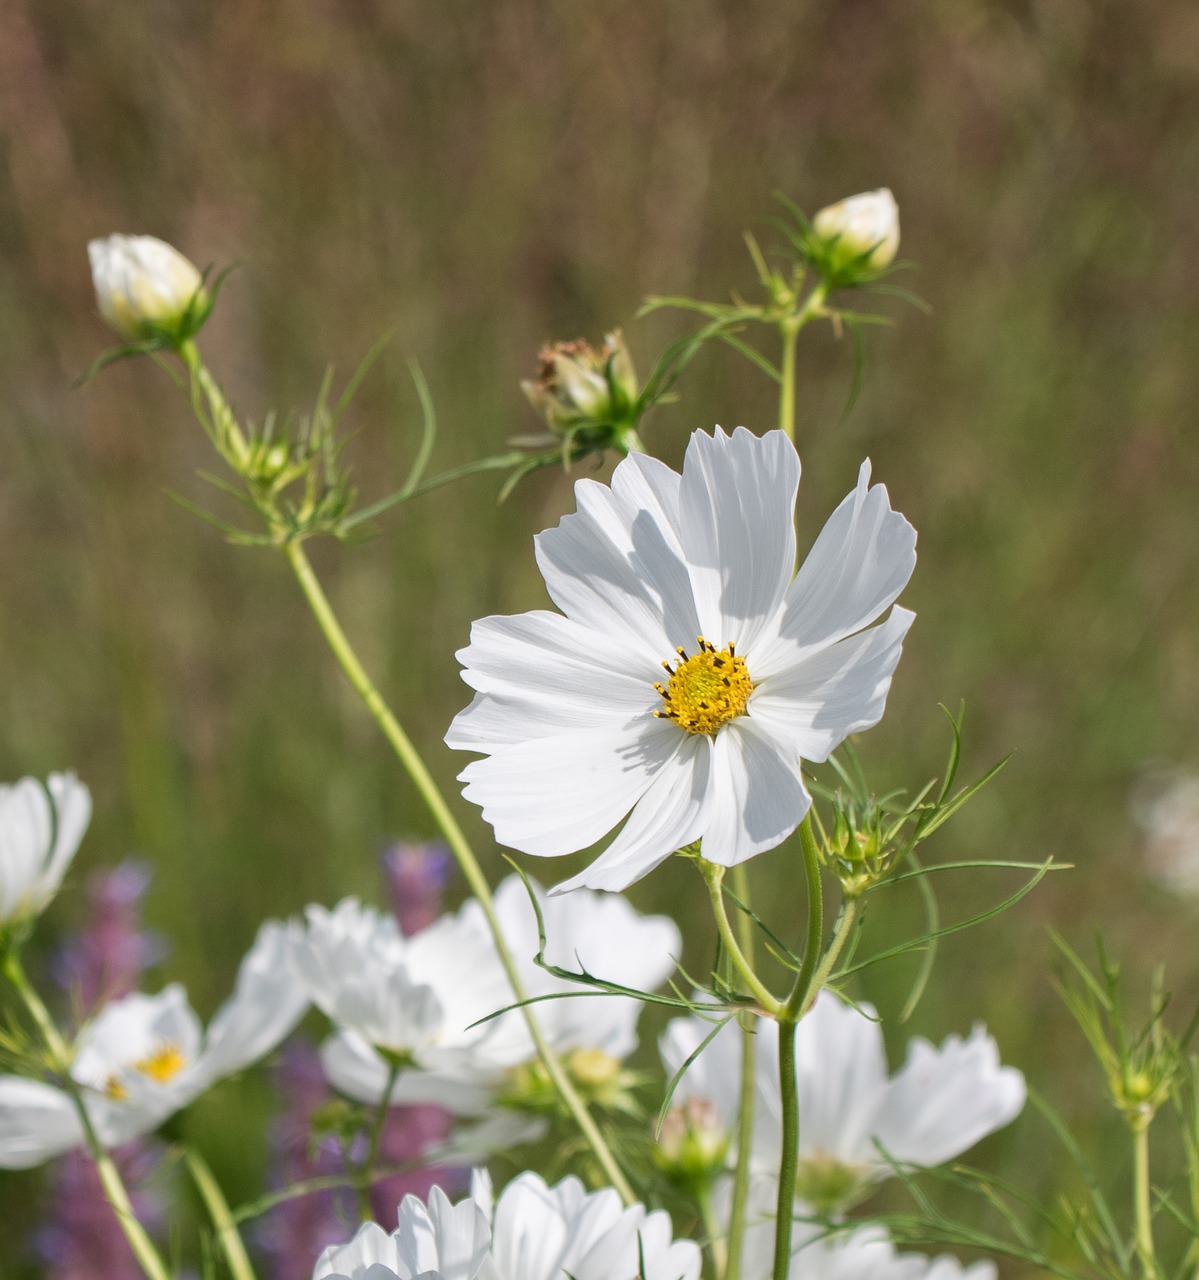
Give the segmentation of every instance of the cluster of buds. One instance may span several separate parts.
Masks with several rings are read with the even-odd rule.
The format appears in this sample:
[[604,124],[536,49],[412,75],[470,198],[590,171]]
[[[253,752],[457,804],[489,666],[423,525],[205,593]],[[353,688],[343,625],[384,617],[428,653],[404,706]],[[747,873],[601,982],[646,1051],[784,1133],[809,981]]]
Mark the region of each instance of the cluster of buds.
[[623,447],[623,439],[635,429],[642,410],[635,369],[619,328],[608,334],[598,350],[582,339],[543,345],[539,355],[538,378],[521,382],[521,387],[531,404],[544,419],[552,435],[534,440],[524,440],[520,443],[539,446],[562,440],[582,453],[610,446]]
[[835,810],[832,828],[826,837],[826,860],[833,865],[841,881],[843,890],[848,898],[856,898],[884,877],[891,865],[896,851],[888,831],[884,830],[884,814],[872,796],[863,806],[838,793],[834,800]]
[[806,256],[827,282],[830,288],[850,287],[871,282],[893,263],[898,250],[900,237],[898,208],[890,189],[884,188],[846,198],[820,210],[812,220],[806,239]]
[[193,263],[172,246],[152,236],[131,236],[116,234],[89,242],[88,253],[99,310],[104,320],[126,341],[176,348],[196,334],[213,308],[213,297],[204,286],[204,279]]

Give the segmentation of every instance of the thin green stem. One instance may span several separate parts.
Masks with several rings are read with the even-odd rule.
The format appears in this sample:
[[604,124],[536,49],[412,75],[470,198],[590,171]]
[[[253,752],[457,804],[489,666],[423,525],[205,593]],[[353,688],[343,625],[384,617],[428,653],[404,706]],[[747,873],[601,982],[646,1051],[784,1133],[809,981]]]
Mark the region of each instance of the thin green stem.
[[400,1064],[397,1060],[390,1065],[384,1090],[369,1131],[367,1150],[360,1169],[362,1180],[358,1187],[359,1209],[362,1221],[370,1221],[373,1215],[370,1200],[371,1175],[378,1153],[380,1143],[390,1107],[391,1096],[400,1070]]
[[777,1017],[782,1011],[782,1004],[757,977],[742,951],[731,927],[725,907],[722,887],[725,868],[698,858],[696,863],[706,883],[718,932],[732,966],[755,999],[770,1016]]
[[706,1185],[696,1195],[702,1227],[707,1238],[716,1280],[727,1280],[727,1245],[712,1204],[710,1187]]
[[105,1196],[138,1263],[150,1280],[170,1280],[167,1268],[138,1219],[118,1170],[100,1142],[85,1104],[80,1087],[70,1073],[72,1053],[43,1003],[26,976],[15,951],[8,950],[3,957],[3,970],[39,1031],[50,1056],[54,1072],[74,1105]]
[[[367,674],[344,633],[299,541],[288,542],[281,548],[331,651],[404,767],[451,850],[473,895],[479,902],[516,1001],[526,1001],[527,995],[496,915],[490,887],[467,840],[420,755]],[[544,1037],[530,1007],[522,1003],[522,1013],[543,1066],[613,1187],[630,1205],[636,1198],[595,1122]]]
[[796,1026],[814,992],[813,984],[818,972],[823,939],[823,903],[819,853],[809,813],[799,827],[806,882],[808,915],[804,952],[794,987],[778,1020],[778,1057],[782,1128],[774,1256],[772,1280],[787,1280],[790,1264],[792,1224],[798,1159],[799,1129],[795,1047]]
[[[497,917],[489,885],[466,838],[421,757],[363,667],[341,627],[298,538],[282,542],[280,547],[336,660],[403,765],[455,857],[470,890],[479,902],[516,1002],[528,999]],[[220,387],[204,365],[193,341],[182,343],[178,354],[190,374],[193,409],[229,465],[244,478],[249,454],[247,441]],[[522,1012],[541,1063],[609,1180],[628,1204],[636,1199],[601,1132],[544,1037],[530,1007],[522,1004]],[[207,420],[198,399],[201,391],[208,405]],[[263,510],[263,514],[274,530],[273,510]]]
[[827,297],[827,287],[822,281],[814,287],[798,310],[779,321],[779,330],[782,346],[780,369],[779,415],[778,426],[794,444],[795,438],[795,365],[797,338],[800,331],[813,319],[826,314],[824,305]]
[[1151,1192],[1148,1136],[1149,1120],[1138,1120],[1133,1126],[1134,1158],[1135,1236],[1137,1253],[1146,1280],[1151,1280],[1158,1275],[1152,1225]]
[[[723,1269],[718,1266],[718,1273],[726,1280],[739,1280],[741,1264],[748,1197],[755,1096],[756,1039],[755,1020],[751,1015],[743,1014],[738,1017],[741,1040],[740,1076],[736,1144],[737,1155],[732,1190]],[[751,968],[754,962],[754,924],[746,911],[740,911],[738,919],[738,931],[741,950]],[[744,864],[739,864],[732,869],[734,891],[743,906],[750,906],[748,875]]]
[[183,1148],[184,1162],[209,1215],[227,1262],[233,1280],[255,1280],[255,1273],[226,1199],[210,1168],[198,1151],[189,1146]]

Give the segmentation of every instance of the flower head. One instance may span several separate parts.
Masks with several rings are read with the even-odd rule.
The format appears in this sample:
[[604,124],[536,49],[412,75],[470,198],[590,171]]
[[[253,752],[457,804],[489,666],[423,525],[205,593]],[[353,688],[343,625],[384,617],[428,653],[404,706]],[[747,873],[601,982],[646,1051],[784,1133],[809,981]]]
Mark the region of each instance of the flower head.
[[[82,1090],[92,1126],[104,1147],[114,1147],[150,1131],[225,1075],[238,1070],[270,1051],[296,1025],[308,1002],[286,964],[285,931],[277,922],[266,922],[240,966],[234,994],[217,1012],[205,1032],[179,984],[171,984],[153,997],[139,992],[111,1002],[84,1029],[75,1043],[71,1074]],[[84,1143],[83,1131],[74,1103],[66,1091],[41,1081],[15,1076],[0,1076],[0,1168],[29,1168]]]
[[87,788],[72,773],[51,774],[44,785],[31,777],[10,785],[0,785],[0,927],[18,923],[40,912],[56,893],[91,818],[91,798]]
[[761,439],[742,429],[693,434],[681,476],[647,455],[630,455],[615,468],[610,487],[584,479],[574,487],[579,510],[537,538],[537,556],[549,593],[560,610],[481,619],[459,657],[476,697],[449,727],[449,746],[485,754],[463,770],[464,796],[481,805],[502,843],[532,855],[555,856],[586,849],[627,817],[622,830],[589,869],[557,889],[623,889],[677,850],[699,839],[703,858],[727,867],[780,844],[802,820],[811,802],[800,773],[800,760],[821,762],[846,736],[879,720],[903,640],[914,614],[896,607],[881,626],[864,630],[895,601],[915,566],[915,530],[890,507],[884,486],[869,486],[870,464],[862,464],[856,489],[835,510],[796,577],[793,517],[800,466],[793,445],[777,430]]
[[[919,1037],[909,1042],[906,1062],[895,1075],[888,1077],[882,1034],[869,1006],[853,1009],[824,991],[796,1029],[796,1064],[800,1137],[797,1195],[819,1211],[834,1211],[859,1199],[872,1184],[894,1172],[877,1148],[902,1165],[937,1165],[960,1154],[989,1133],[1009,1123],[1023,1107],[1026,1087],[1020,1071],[1000,1065],[995,1041],[978,1025],[966,1039],[951,1035],[938,1049]],[[732,1022],[717,1033],[686,1070],[674,1095],[679,1103],[698,1097],[711,1104],[731,1133],[735,1122],[740,1079],[738,1028]],[[777,1024],[764,1021],[757,1031],[755,1081],[757,1098],[750,1169],[767,1178],[778,1171],[781,1137],[781,1103],[777,1065]],[[695,1017],[671,1021],[660,1045],[667,1072],[677,1072],[711,1033],[711,1025]]]
[[190,336],[200,327],[210,308],[210,301],[204,289],[201,274],[191,262],[170,245],[154,237],[115,235],[89,242],[88,253],[98,305],[102,318],[123,338],[134,341],[168,334],[180,339]]
[[814,238],[832,265],[839,270],[859,274],[876,272],[889,265],[897,254],[900,238],[898,207],[890,190],[884,188],[846,198],[820,210],[811,221]]
[[444,1280],[583,1280],[698,1280],[700,1265],[699,1247],[690,1240],[674,1240],[670,1218],[665,1212],[647,1212],[642,1205],[623,1206],[617,1193],[609,1188],[589,1193],[573,1176],[551,1187],[533,1172],[517,1176],[494,1198],[487,1174],[477,1172],[469,1198],[454,1206],[435,1188],[427,1204],[408,1196],[399,1205],[397,1230],[389,1236],[373,1223],[363,1227],[348,1245],[326,1251],[319,1260],[312,1280],[412,1280],[427,1273]]
[[632,362],[620,331],[616,330],[607,336],[598,350],[582,339],[544,345],[539,355],[538,379],[521,382],[522,390],[553,431],[564,432],[586,427],[618,427],[630,420],[638,393],[637,381]]

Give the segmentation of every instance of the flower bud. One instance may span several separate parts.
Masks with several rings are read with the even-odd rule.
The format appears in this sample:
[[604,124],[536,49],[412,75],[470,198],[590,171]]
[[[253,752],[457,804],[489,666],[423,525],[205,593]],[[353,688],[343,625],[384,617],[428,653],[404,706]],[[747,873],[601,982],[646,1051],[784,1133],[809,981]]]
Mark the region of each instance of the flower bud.
[[819,211],[813,219],[812,228],[815,238],[821,243],[831,265],[840,270],[847,268],[879,270],[887,266],[895,259],[900,237],[897,205],[890,190],[884,188],[844,199]]
[[554,431],[564,431],[586,425],[618,425],[628,421],[638,393],[635,370],[619,329],[608,334],[598,351],[583,339],[544,345],[539,355],[540,365],[537,379],[522,382],[521,386],[530,402]]
[[684,1186],[704,1186],[723,1170],[728,1152],[729,1136],[714,1106],[703,1098],[691,1097],[681,1106],[671,1108],[662,1119],[654,1161],[675,1182]]
[[169,244],[150,236],[115,235],[89,242],[88,253],[99,310],[105,321],[125,339],[136,341],[159,336],[179,341],[192,335],[206,317],[211,305],[198,268]]

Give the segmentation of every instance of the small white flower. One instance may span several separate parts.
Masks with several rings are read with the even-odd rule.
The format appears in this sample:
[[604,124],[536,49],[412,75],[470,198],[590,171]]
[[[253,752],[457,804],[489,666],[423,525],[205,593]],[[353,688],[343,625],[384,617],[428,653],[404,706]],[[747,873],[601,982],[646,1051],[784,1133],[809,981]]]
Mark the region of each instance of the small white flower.
[[680,848],[700,839],[704,858],[730,866],[781,843],[802,820],[811,802],[800,775],[800,760],[821,762],[846,736],[879,720],[912,613],[896,607],[881,626],[865,630],[898,596],[915,566],[915,530],[890,507],[884,486],[869,487],[869,463],[861,467],[857,488],[837,507],[795,578],[794,507],[800,467],[793,445],[778,430],[760,438],[740,429],[692,435],[681,476],[646,455],[629,455],[615,468],[610,487],[584,479],[574,487],[579,511],[536,539],[539,566],[560,614],[543,611],[476,621],[469,647],[458,654],[476,696],[452,724],[446,740],[453,748],[486,753],[461,773],[466,798],[480,804],[501,843],[536,856],[556,856],[587,848],[628,817],[609,847],[586,871],[558,888],[623,889]]
[[864,265],[878,270],[890,264],[897,254],[900,239],[898,208],[891,191],[884,188],[849,197],[824,208],[815,215],[812,224],[813,230],[818,237],[831,245],[837,257],[843,261],[865,258]]
[[[1025,1101],[1025,1083],[1019,1070],[1000,1066],[996,1044],[978,1025],[967,1039],[950,1035],[939,1049],[919,1037],[910,1041],[904,1066],[889,1078],[881,1031],[868,1005],[858,1012],[824,991],[796,1029],[796,1060],[800,1140],[797,1194],[809,1204],[827,1212],[859,1198],[872,1183],[890,1175],[892,1169],[879,1154],[878,1145],[899,1165],[939,1165],[1015,1118]],[[724,1027],[685,1073],[674,1097],[680,1102],[695,1097],[709,1102],[733,1132],[741,1070],[736,1059],[740,1031],[733,1021]],[[762,1176],[776,1174],[780,1156],[781,1108],[777,1066],[777,1024],[763,1020],[757,1028],[755,1083],[756,1097],[751,1169]],[[661,1050],[667,1072],[675,1073],[712,1030],[711,1024],[691,1017],[672,1021],[662,1039]]]
[[306,926],[292,928],[290,953],[293,966],[313,1002],[339,1027],[354,1032],[374,1048],[407,1058],[433,1046],[457,1044],[468,1025],[504,1004],[511,995],[483,922],[447,916],[406,939],[393,918],[349,898],[330,911],[315,905],[306,908]]
[[389,1236],[372,1223],[361,1228],[350,1244],[324,1252],[314,1272],[313,1280],[413,1280],[425,1273],[448,1280],[544,1280],[698,1280],[700,1265],[699,1247],[690,1240],[674,1241],[670,1218],[665,1212],[648,1213],[640,1203],[626,1208],[611,1188],[588,1193],[578,1179],[570,1177],[550,1188],[536,1173],[520,1174],[495,1198],[485,1171],[475,1171],[470,1198],[452,1207],[439,1188],[431,1191],[428,1208],[412,1195],[399,1205],[397,1230]]
[[[471,1023],[512,1003],[513,998],[493,949],[483,961],[466,959],[465,948],[450,949],[445,964],[463,966],[446,972],[452,983],[469,990],[472,1007],[459,1006],[445,1020],[442,1039],[413,1053],[413,1069],[401,1071],[391,1096],[394,1103],[436,1103],[461,1116],[490,1116],[482,1129],[456,1134],[455,1151],[482,1152],[499,1143],[522,1141],[542,1127],[525,1116],[492,1116],[491,1110],[519,1069],[535,1060],[535,1049],[522,1013],[517,1008],[472,1028]],[[654,990],[672,973],[682,942],[676,925],[665,917],[640,915],[621,897],[583,892],[554,899],[532,884],[544,917],[547,962],[638,990]],[[532,962],[539,946],[536,918],[521,878],[511,875],[496,888],[495,911],[529,996],[563,993],[565,997],[538,1001],[532,1008],[547,1042],[553,1051],[590,1069],[614,1070],[637,1047],[636,1024],[643,1005],[629,996],[578,996],[584,988],[550,974]],[[362,1035],[343,1029],[322,1046],[322,1061],[332,1084],[352,1098],[374,1104],[381,1099],[391,1067]],[[455,916],[446,917],[408,940],[410,947],[434,929],[449,937],[479,937],[485,929],[481,908],[470,899]]]
[[[84,1029],[77,1040],[71,1074],[81,1090],[92,1125],[104,1147],[114,1147],[152,1130],[220,1078],[238,1070],[269,1052],[296,1025],[308,1002],[287,965],[284,927],[267,921],[240,967],[234,994],[216,1013],[205,1034],[180,985],[172,984],[154,996],[136,993],[111,1002]],[[85,1142],[73,1099],[63,1090],[46,1083],[15,1076],[0,1076],[0,1168],[30,1168]]]
[[174,327],[201,301],[202,277],[194,265],[169,244],[152,236],[128,236],[118,234],[90,241],[88,253],[99,310],[105,321],[124,338],[133,340],[146,336],[150,326]]
[[329,1247],[321,1254],[313,1273],[313,1280],[416,1280],[417,1276],[438,1280],[473,1280],[486,1260],[490,1236],[489,1222],[482,1209],[469,1198],[453,1207],[441,1188],[432,1188],[427,1207],[413,1195],[405,1197],[398,1209],[398,1229],[389,1235],[374,1222],[365,1223],[347,1245]]
[[39,913],[56,893],[91,818],[91,798],[88,790],[73,773],[51,774],[45,784],[27,777],[12,785],[0,785],[0,927]]

